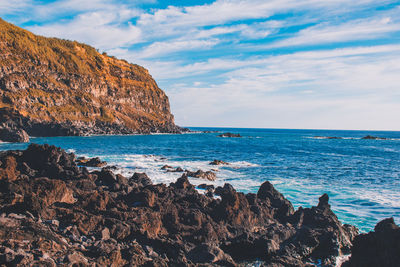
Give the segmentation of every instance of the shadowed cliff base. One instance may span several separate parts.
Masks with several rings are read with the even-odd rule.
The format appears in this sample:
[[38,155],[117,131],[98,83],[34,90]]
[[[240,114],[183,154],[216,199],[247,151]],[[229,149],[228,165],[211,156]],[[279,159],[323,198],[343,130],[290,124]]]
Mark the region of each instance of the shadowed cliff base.
[[0,137],[5,136],[7,131],[15,134],[5,141],[24,141],[26,134],[33,136],[86,135],[97,134],[125,134],[159,132],[166,132],[177,133],[183,130],[174,124],[174,119],[171,113],[168,97],[158,86],[146,69],[140,66],[99,53],[95,48],[77,42],[39,36],[8,23],[0,19],[0,108],[2,108],[0,116],[0,128],[4,130]]

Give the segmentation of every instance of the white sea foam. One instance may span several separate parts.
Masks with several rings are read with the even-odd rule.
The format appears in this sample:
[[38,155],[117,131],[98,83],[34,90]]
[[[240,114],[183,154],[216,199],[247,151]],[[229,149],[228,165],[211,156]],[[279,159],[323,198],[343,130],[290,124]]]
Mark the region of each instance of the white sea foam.
[[365,189],[358,191],[354,192],[354,193],[358,199],[365,200],[372,202],[374,202],[385,206],[392,207],[400,208],[400,194],[391,190],[383,189]]
[[216,173],[217,177],[217,181],[211,181],[190,177],[189,176],[189,181],[196,186],[203,183],[211,184],[215,186],[222,186],[226,183],[230,183],[236,188],[240,190],[249,191],[260,185],[261,182],[248,179],[240,172],[240,168],[248,168],[257,167],[260,165],[245,161],[240,161],[232,162],[228,165],[209,165],[210,161],[183,160],[179,160],[158,155],[126,154],[120,155],[110,155],[106,157],[102,157],[102,160],[106,160],[109,165],[113,165],[117,167],[116,173],[120,173],[128,177],[132,176],[136,172],[144,172],[152,179],[153,183],[163,183],[168,184],[177,180],[182,174],[182,172],[168,172],[164,170],[161,170],[162,166],[168,165],[174,168],[180,167],[185,170],[196,171],[200,169],[204,171],[212,171]]
[[234,161],[236,162],[231,162],[230,165],[226,165],[228,168],[229,166],[241,168],[254,167],[260,167],[260,165],[246,161]]
[[349,260],[349,259],[351,255],[349,253],[348,255],[344,255],[338,256],[336,258],[336,262],[335,266],[338,267],[342,266],[342,264],[348,260]]

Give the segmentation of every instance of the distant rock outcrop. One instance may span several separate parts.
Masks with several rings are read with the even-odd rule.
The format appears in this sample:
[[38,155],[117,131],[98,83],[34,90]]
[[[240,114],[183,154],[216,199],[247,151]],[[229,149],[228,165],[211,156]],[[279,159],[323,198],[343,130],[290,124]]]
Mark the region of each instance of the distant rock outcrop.
[[161,132],[179,132],[183,130],[175,125],[173,116],[170,111],[169,100],[165,93],[159,88],[154,80],[145,68],[99,53],[95,48],[76,42],[39,36],[8,23],[0,19],[0,130],[0,140],[6,141],[5,135],[10,136],[9,141],[27,141],[24,131],[31,136],[53,136],[103,134],[123,134]]
[[218,160],[214,159],[213,161],[208,164],[211,165],[228,165],[230,164],[221,160]]
[[239,137],[243,137],[239,134],[236,134],[228,132],[226,133],[224,133],[217,136],[220,137],[230,137],[230,138],[234,137],[238,138]]
[[385,140],[388,138],[380,137],[379,137],[368,135],[363,137],[360,139],[375,140]]

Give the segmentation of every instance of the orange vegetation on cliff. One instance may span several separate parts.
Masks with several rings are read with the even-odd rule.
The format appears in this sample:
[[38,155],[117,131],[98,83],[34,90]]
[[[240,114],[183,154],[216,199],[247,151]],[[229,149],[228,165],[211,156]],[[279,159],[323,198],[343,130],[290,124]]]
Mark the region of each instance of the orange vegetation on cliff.
[[27,120],[32,123],[68,124],[77,127],[84,127],[89,128],[99,124],[118,126],[119,132],[127,133],[160,131],[176,131],[176,127],[170,110],[168,97],[158,86],[146,69],[140,66],[99,53],[95,48],[78,42],[59,39],[42,37],[8,23],[0,18],[0,108],[6,108],[18,111]]

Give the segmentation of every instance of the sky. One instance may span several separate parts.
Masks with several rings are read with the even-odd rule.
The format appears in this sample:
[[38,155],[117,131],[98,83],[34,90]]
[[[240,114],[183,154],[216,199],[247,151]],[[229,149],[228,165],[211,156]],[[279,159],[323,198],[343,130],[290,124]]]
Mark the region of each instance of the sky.
[[260,0],[172,1],[140,0],[123,1],[117,0],[60,0],[56,1],[34,0],[0,0],[0,17],[19,26],[41,35],[73,40],[89,44],[109,54],[146,67],[158,84],[168,94],[176,124],[183,126],[204,126],[269,128],[326,129],[400,130],[400,0]]

